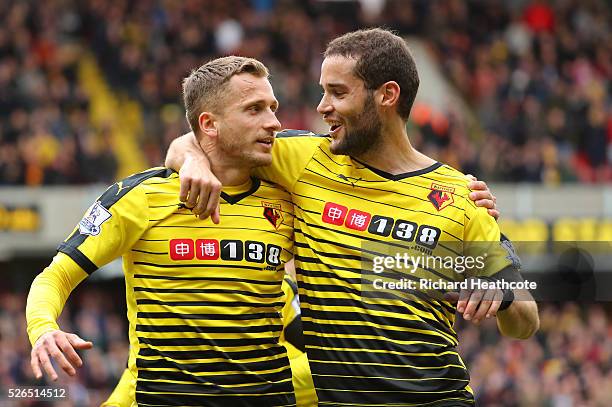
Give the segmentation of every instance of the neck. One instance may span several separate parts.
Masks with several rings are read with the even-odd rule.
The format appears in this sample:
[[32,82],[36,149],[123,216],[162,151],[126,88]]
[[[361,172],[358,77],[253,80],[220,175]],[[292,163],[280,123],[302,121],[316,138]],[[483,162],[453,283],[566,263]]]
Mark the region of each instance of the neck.
[[425,168],[434,164],[436,161],[414,149],[410,142],[406,129],[405,123],[400,117],[396,117],[390,120],[383,120],[385,124],[381,130],[381,141],[371,149],[364,153],[354,157],[360,161],[370,166],[385,172],[395,175],[418,170]]
[[236,186],[246,183],[250,178],[250,169],[242,165],[233,162],[222,153],[219,150],[213,143],[208,143],[205,141],[200,141],[200,145],[210,161],[211,170],[223,186]]
[[226,164],[222,164],[215,161],[211,158],[211,169],[212,171],[222,184],[224,186],[236,186],[241,185],[245,183],[250,180],[250,170],[248,169],[237,168],[229,166]]

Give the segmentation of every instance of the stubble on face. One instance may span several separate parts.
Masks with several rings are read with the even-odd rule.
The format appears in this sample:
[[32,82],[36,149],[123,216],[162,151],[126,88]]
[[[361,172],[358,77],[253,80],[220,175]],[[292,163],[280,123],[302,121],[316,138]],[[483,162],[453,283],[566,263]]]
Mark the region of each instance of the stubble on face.
[[353,118],[347,117],[346,120],[345,135],[341,141],[336,144],[332,143],[331,152],[335,154],[342,155],[359,156],[378,147],[382,139],[381,130],[382,132],[382,122],[375,105],[373,94],[370,90],[367,95],[360,113]]
[[272,156],[259,154],[253,151],[253,147],[249,144],[249,140],[245,140],[242,134],[230,124],[229,125],[219,129],[219,141],[218,147],[223,156],[232,159],[236,164],[245,165],[251,168],[270,165],[272,161]]
[[241,110],[241,105],[245,104],[257,92],[262,93],[261,84],[256,83],[262,78],[252,78],[248,75],[241,75],[239,81],[234,80],[227,87],[227,91],[223,96],[226,103],[232,105],[221,111],[223,125],[218,128],[218,147],[223,156],[233,161],[236,165],[245,166],[252,168],[270,165],[272,161],[272,154],[261,154],[254,151],[252,135],[259,132],[256,124],[251,123],[250,118],[245,118],[245,114]]

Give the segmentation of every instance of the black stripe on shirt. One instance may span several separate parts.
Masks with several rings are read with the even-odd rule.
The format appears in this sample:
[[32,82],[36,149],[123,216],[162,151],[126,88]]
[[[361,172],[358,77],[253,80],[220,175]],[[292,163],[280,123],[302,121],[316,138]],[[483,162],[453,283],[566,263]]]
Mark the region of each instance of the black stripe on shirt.
[[[161,168],[147,171],[130,176],[110,186],[98,199],[101,205],[108,210],[123,197],[135,187],[148,179],[155,177],[168,178],[175,172],[168,168]],[[82,253],[76,250],[90,235],[81,234],[78,227],[69,238],[58,246],[57,251],[67,254],[89,274],[93,273],[98,267]],[[83,261],[84,257],[88,262]]]

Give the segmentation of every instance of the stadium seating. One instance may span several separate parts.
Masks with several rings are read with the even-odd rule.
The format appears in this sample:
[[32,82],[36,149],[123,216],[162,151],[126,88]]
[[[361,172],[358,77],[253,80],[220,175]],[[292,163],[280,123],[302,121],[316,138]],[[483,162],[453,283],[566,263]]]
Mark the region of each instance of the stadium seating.
[[[605,0],[525,1],[386,0],[381,10],[362,11],[357,1],[239,0],[144,1],[8,0],[0,1],[0,186],[16,186],[107,184],[131,172],[162,163],[167,145],[187,128],[181,101],[180,83],[190,70],[209,58],[235,53],[261,58],[271,69],[271,79],[281,106],[278,115],[284,127],[324,130],[315,108],[321,95],[318,80],[322,49],[331,37],[364,26],[383,25],[419,42],[460,97],[467,110],[448,105],[439,110],[418,102],[409,123],[412,144],[427,154],[489,181],[556,185],[562,183],[605,183],[612,180],[612,10]],[[531,341],[501,339],[492,320],[480,327],[458,322],[461,352],[469,369],[477,398],[484,406],[612,406],[612,308],[607,304],[541,304],[541,329]],[[80,289],[64,310],[60,326],[94,342],[95,348],[83,353],[85,364],[75,379],[60,378],[60,383],[68,387],[74,405],[97,405],[107,397],[124,369],[127,358],[127,323],[116,292],[124,292],[120,278],[107,282],[93,282]],[[17,293],[0,287],[0,389],[35,384],[29,365],[30,346],[25,333],[25,282]],[[527,229],[524,222],[513,226],[523,234],[548,227],[538,218]]]
[[[445,162],[492,181],[556,183],[570,181],[592,182],[610,180],[612,120],[609,92],[612,69],[610,10],[603,1],[533,2],[386,1],[380,14],[361,13],[356,2],[292,1],[276,2],[199,0],[185,3],[109,1],[86,2],[71,8],[53,0],[40,7],[32,1],[7,1],[0,4],[0,20],[7,22],[0,29],[0,113],[3,117],[0,135],[0,183],[30,185],[105,181],[162,161],[164,150],[172,139],[187,128],[181,108],[180,81],[193,67],[216,55],[238,53],[260,58],[271,66],[273,83],[281,103],[279,117],[286,128],[322,128],[314,108],[319,98],[318,75],[322,47],[332,36],[366,25],[384,25],[425,42],[445,74],[471,108],[467,114],[448,106],[437,121],[413,121],[412,141],[419,148]],[[100,122],[96,101],[100,96],[87,87],[91,79],[80,80],[77,71],[88,54],[94,55],[106,84],[116,101],[112,117]],[[126,159],[136,146],[143,152],[143,159]],[[99,167],[92,174],[91,162]]]

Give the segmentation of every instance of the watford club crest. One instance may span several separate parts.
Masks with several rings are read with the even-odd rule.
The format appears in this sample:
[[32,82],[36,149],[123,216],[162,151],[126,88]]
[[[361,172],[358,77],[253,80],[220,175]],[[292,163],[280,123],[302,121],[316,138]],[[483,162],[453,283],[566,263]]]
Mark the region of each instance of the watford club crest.
[[264,201],[262,201],[262,205],[264,208],[263,214],[266,219],[273,225],[275,229],[278,229],[282,223],[284,219],[283,217],[281,204],[277,204]]
[[440,211],[450,205],[454,202],[453,194],[454,192],[454,188],[434,183],[432,183],[431,187],[432,191],[428,195],[429,200],[438,211]]

